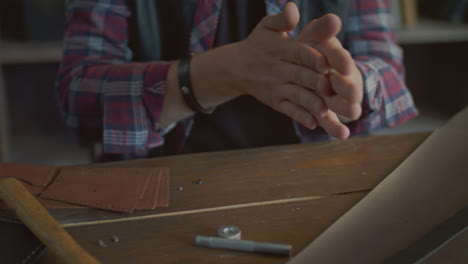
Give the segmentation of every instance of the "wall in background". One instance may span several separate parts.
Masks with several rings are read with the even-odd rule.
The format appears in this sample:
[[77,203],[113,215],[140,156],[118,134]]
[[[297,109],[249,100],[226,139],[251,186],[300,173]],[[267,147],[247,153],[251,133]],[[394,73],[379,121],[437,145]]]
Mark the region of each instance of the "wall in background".
[[417,104],[423,104],[447,114],[452,115],[468,105],[468,43],[464,43],[422,44],[403,45],[405,57],[405,64],[407,71],[406,80],[415,98]]

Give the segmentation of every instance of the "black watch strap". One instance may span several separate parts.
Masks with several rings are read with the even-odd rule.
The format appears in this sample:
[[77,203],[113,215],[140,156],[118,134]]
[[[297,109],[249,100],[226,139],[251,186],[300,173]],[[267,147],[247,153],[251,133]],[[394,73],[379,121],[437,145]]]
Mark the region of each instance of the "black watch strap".
[[178,77],[180,89],[183,96],[185,102],[194,112],[202,114],[208,114],[212,112],[212,109],[207,109],[201,106],[195,96],[191,85],[190,72],[190,66],[191,56],[187,56],[180,59],[178,69]]

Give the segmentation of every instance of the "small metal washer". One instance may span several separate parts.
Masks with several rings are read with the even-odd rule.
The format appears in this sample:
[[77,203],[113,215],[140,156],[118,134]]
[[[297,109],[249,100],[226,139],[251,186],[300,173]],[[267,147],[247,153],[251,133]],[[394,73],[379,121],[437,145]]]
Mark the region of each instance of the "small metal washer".
[[218,229],[218,236],[224,238],[229,239],[233,239],[240,240],[241,238],[241,231],[238,227],[230,225],[225,225],[227,226],[223,226]]

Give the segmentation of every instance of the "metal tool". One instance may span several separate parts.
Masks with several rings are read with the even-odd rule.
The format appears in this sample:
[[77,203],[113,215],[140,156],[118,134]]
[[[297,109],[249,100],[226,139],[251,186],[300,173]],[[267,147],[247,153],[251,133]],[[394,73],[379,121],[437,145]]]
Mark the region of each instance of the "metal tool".
[[291,245],[272,243],[258,242],[254,241],[242,240],[230,239],[215,237],[200,236],[196,236],[195,241],[196,245],[212,248],[218,248],[235,250],[242,251],[262,253],[286,256],[290,256],[292,247]]

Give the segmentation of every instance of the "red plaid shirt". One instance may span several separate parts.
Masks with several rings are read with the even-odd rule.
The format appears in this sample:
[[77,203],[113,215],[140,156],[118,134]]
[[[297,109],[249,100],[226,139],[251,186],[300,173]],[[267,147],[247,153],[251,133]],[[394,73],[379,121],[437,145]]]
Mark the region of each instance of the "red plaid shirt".
[[[63,60],[59,72],[56,85],[59,97],[59,102],[65,119],[70,126],[94,134],[101,134],[105,153],[145,153],[148,149],[164,145],[164,137],[160,134],[159,120],[165,95],[167,73],[170,62],[166,61],[141,62],[132,62],[132,53],[128,46],[128,22],[131,15],[129,8],[129,0],[69,0],[67,18]],[[352,135],[366,134],[378,128],[395,126],[417,115],[412,98],[404,82],[404,72],[401,48],[396,44],[391,15],[388,8],[388,0],[352,0],[349,22],[344,26],[345,36],[343,46],[349,50],[363,75],[364,89],[363,115],[359,120],[348,124]],[[200,53],[212,48],[222,0],[198,0],[190,40],[190,52]],[[310,131],[295,123],[296,132],[304,143],[329,137],[322,130]],[[286,0],[265,0],[267,15],[281,12]],[[191,128],[180,123],[176,128],[179,132],[174,140],[180,149]]]

